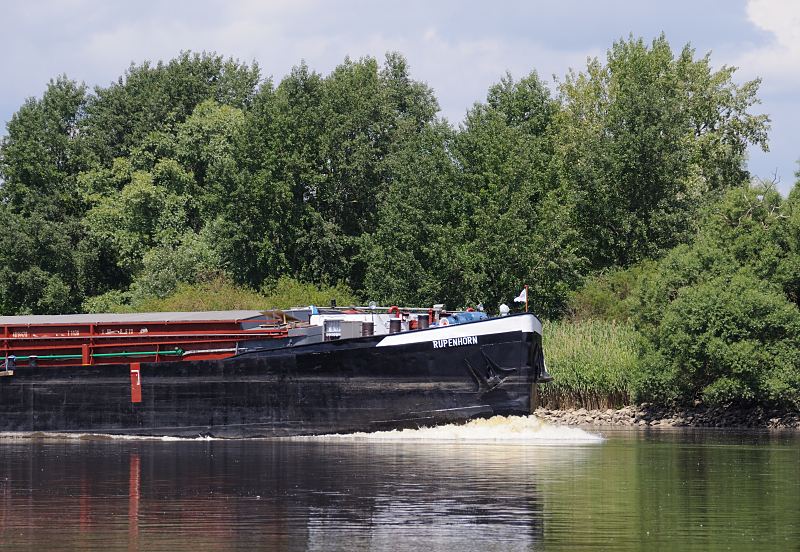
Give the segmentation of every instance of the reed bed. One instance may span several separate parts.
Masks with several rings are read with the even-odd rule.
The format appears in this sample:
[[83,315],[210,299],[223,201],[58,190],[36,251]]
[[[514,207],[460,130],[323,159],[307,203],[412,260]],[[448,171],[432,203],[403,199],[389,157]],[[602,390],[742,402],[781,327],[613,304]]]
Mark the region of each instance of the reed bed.
[[572,408],[602,409],[615,408],[630,404],[633,380],[639,363],[638,346],[638,335],[630,323],[589,319],[591,320],[546,322],[543,329],[545,356],[548,370],[554,378],[552,382],[539,387],[538,406],[563,409]]

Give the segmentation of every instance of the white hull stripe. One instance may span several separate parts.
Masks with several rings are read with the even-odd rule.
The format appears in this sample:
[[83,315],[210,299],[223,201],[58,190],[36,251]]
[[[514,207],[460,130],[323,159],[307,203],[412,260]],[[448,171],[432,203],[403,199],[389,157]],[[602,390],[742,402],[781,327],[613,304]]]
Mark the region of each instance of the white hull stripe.
[[376,346],[392,346],[454,339],[511,332],[517,331],[527,333],[537,333],[541,334],[542,330],[541,322],[532,314],[496,318],[475,322],[438,327],[427,330],[420,330],[389,335],[381,340]]

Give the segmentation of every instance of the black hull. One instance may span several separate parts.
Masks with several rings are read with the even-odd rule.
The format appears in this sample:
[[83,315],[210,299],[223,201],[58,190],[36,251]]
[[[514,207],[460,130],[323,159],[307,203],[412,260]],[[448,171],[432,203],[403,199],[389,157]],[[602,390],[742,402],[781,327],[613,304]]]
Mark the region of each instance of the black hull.
[[[493,327],[508,330],[513,319],[523,322],[522,327],[530,326],[526,315],[506,319],[503,324],[481,321],[445,329],[423,330],[387,337],[376,336],[247,353],[226,360],[141,364],[141,402],[133,402],[130,365],[38,368],[21,368],[0,379],[0,432],[66,432],[173,436],[266,437],[360,431],[432,425],[494,415],[529,414],[532,387],[542,367],[540,333],[533,331],[494,331]],[[469,338],[439,339],[453,334],[453,328],[478,334]]]

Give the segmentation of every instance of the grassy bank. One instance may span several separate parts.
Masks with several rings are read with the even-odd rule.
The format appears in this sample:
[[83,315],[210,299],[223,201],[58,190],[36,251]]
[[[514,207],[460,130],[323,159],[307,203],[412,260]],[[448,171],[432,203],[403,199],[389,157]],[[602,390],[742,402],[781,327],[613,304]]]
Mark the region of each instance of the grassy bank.
[[639,359],[637,352],[637,333],[630,324],[611,321],[585,320],[576,322],[569,321],[547,322],[543,327],[545,356],[548,370],[554,378],[552,382],[540,387],[540,404],[552,408],[569,408],[582,407],[596,409],[614,408],[629,404],[631,400],[632,386]]

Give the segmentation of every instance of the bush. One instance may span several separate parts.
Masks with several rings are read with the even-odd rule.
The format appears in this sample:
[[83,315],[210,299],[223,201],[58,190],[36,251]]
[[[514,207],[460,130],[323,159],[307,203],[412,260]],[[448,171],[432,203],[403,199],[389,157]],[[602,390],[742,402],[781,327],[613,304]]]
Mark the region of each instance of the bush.
[[171,311],[178,312],[232,310],[264,310],[267,304],[264,296],[249,288],[235,285],[225,278],[217,278],[210,281],[196,284],[178,284],[176,290],[165,298],[152,297],[141,300],[133,305],[136,312],[158,312]]
[[349,306],[358,304],[358,300],[353,292],[345,284],[338,284],[334,286],[323,285],[319,286],[301,282],[291,277],[281,277],[277,282],[271,285],[266,285],[262,290],[265,297],[266,305],[270,308],[284,308],[313,305],[322,306],[328,306],[332,300],[336,300],[338,306]]
[[756,277],[744,269],[731,276],[721,276],[683,288],[664,310],[662,322],[651,332],[641,373],[635,384],[636,399],[683,403],[699,400],[715,405],[738,405],[769,404],[787,407],[800,406],[800,310],[785,298],[780,288]]
[[122,313],[135,312],[131,305],[130,294],[126,291],[112,290],[103,294],[88,298],[83,302],[82,307],[83,312],[88,313]]
[[353,293],[344,285],[331,286],[307,284],[288,277],[282,277],[274,284],[266,287],[260,292],[246,287],[233,284],[226,278],[220,276],[210,280],[194,284],[178,283],[174,292],[164,297],[154,295],[142,295],[136,290],[129,292],[112,291],[103,295],[91,298],[84,302],[84,311],[89,312],[161,312],[170,311],[181,312],[225,310],[262,310],[313,305],[328,305],[331,299],[335,299],[340,306],[354,305],[358,302]]
[[706,209],[698,235],[692,244],[676,247],[650,271],[644,273],[634,293],[634,323],[644,338],[645,348],[640,372],[634,384],[635,397],[640,400],[685,404],[699,400],[714,405],[769,406],[792,407],[800,405],[800,314],[795,303],[800,271],[797,234],[793,228],[798,219],[793,199],[785,200],[770,186],[757,185],[731,189]]
[[571,293],[569,299],[569,313],[571,319],[580,321],[593,319],[606,320],[627,321],[631,319],[633,315],[632,310],[635,306],[634,294],[637,288],[642,275],[653,268],[654,262],[644,262],[626,269],[613,269],[588,277],[584,282],[581,288]]
[[163,244],[149,250],[144,254],[142,263],[143,267],[131,286],[130,291],[133,303],[151,297],[164,298],[175,292],[179,284],[190,284],[212,278],[222,273],[221,264],[207,240],[192,232],[187,232],[175,244],[167,245]]

